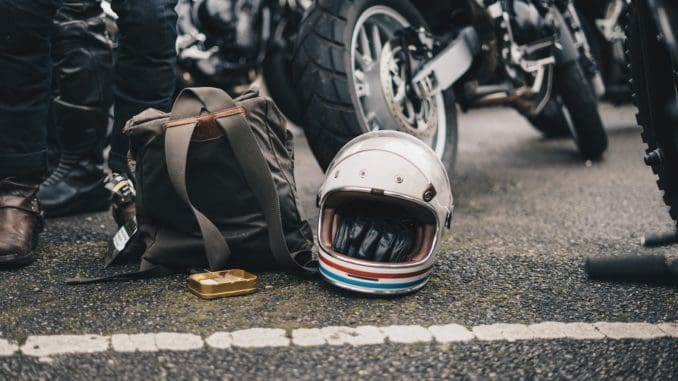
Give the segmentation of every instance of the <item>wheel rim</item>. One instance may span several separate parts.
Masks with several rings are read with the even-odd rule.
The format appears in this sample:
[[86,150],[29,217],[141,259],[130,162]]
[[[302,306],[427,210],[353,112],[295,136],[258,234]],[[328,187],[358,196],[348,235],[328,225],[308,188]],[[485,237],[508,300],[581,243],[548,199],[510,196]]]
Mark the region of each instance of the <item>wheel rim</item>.
[[442,158],[445,151],[447,126],[445,103],[442,92],[428,98],[420,97],[414,104],[409,97],[403,97],[404,74],[400,68],[401,62],[400,58],[401,53],[398,47],[391,48],[388,41],[392,39],[397,31],[411,25],[402,15],[392,8],[380,5],[368,8],[359,17],[353,30],[350,48],[352,97],[358,110],[358,119],[363,132],[386,129],[403,131],[421,139],[433,149],[438,157]]

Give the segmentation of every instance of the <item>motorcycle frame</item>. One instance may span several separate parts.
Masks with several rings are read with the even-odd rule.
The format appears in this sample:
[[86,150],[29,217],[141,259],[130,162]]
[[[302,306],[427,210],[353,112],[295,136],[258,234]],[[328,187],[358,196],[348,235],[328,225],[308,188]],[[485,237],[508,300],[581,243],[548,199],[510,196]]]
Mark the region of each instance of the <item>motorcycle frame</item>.
[[[472,102],[474,106],[482,106],[498,104],[509,104],[528,109],[532,113],[537,114],[542,110],[551,95],[552,83],[552,67],[557,64],[566,64],[579,59],[579,51],[561,14],[556,8],[538,7],[541,17],[545,17],[545,12],[551,12],[558,21],[558,32],[551,38],[544,38],[528,44],[518,44],[514,38],[509,11],[513,0],[499,0],[486,7],[473,0],[466,1],[472,14],[486,12],[487,19],[499,26],[500,33],[494,37],[502,42],[501,54],[495,50],[494,54],[504,61],[506,73],[514,82],[515,78],[510,71],[519,68],[526,73],[534,75],[534,80],[531,86],[501,85],[464,86],[473,90],[474,96]],[[463,77],[466,84],[475,81],[473,77],[468,78],[464,76],[472,66],[489,65],[485,62],[472,62],[478,55],[479,50],[488,50],[492,44],[487,41],[479,41],[476,24],[462,28],[459,36],[421,68],[413,77],[415,83],[433,75],[437,84],[432,92],[444,91]],[[548,49],[553,47],[557,48],[554,53],[538,59],[527,59],[528,55],[542,49]],[[545,90],[542,97],[536,102],[525,101],[528,98]]]
[[574,43],[580,54],[585,60],[584,67],[586,74],[592,76],[588,79],[591,81],[595,93],[599,98],[603,96],[606,90],[600,70],[598,68],[598,64],[593,56],[590,45],[584,32],[582,23],[578,13],[572,0],[559,0],[558,2],[562,16],[568,27],[572,31],[571,36]]
[[619,25],[621,16],[624,12],[624,8],[629,6],[630,0],[614,0],[614,11],[609,15],[604,15],[607,17],[600,18],[595,20],[595,25],[600,33],[609,43],[613,43],[617,41],[622,41],[627,37],[623,31],[617,31],[615,27]]
[[[478,35],[473,26],[467,26],[460,30],[456,39],[448,44],[443,50],[425,64],[413,77],[413,82],[419,82],[430,76],[435,77],[435,84],[430,93],[434,94],[446,90],[466,73],[473,63],[473,61],[481,47]],[[499,23],[501,29],[502,39],[508,46],[508,57],[511,63],[518,66],[524,71],[530,73],[537,72],[535,82],[540,88],[543,84],[543,74],[547,65],[553,65],[557,59],[552,55],[534,60],[524,58],[528,55],[542,49],[547,49],[555,45],[555,39],[543,39],[530,44],[520,45],[516,43],[511,25],[510,16],[508,10],[510,6],[509,0],[502,0],[492,4],[485,10],[494,21]],[[535,90],[534,86],[531,90]]]
[[651,10],[655,23],[663,38],[667,49],[675,65],[678,64],[678,35],[676,34],[678,31],[678,6],[670,1],[662,0],[647,0],[648,8]]
[[[186,28],[185,34],[177,36],[177,56],[178,64],[191,64],[196,61],[207,60],[221,53],[221,47],[217,44],[207,49],[205,49],[199,46],[207,41],[207,36],[195,27],[190,15],[186,25],[181,25],[182,28]],[[230,71],[241,71],[260,66],[266,58],[266,53],[269,47],[269,41],[272,29],[272,11],[270,5],[266,4],[261,7],[262,26],[259,32],[261,37],[257,48],[257,52],[254,60],[250,60],[243,63],[232,63],[226,60],[221,60],[221,64],[219,68],[221,72]],[[190,6],[188,12],[192,12],[192,8],[197,3],[193,0],[189,0]]]

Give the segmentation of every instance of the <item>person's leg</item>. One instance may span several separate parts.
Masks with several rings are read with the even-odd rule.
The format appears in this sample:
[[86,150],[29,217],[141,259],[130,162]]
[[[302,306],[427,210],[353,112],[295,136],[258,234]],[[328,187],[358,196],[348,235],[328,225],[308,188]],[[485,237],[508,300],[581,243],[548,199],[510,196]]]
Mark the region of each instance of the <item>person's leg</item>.
[[46,170],[46,127],[50,86],[51,62],[49,54],[52,19],[60,4],[60,0],[0,0],[0,232],[0,265],[14,265],[30,263],[33,259],[32,250],[36,243],[42,224],[40,207],[36,197],[39,182]]
[[110,192],[105,189],[105,175],[103,171],[103,146],[108,124],[108,115],[112,100],[111,74],[112,68],[112,47],[107,35],[99,0],[65,0],[55,19],[55,29],[52,38],[52,55],[59,94],[53,102],[54,123],[61,153],[58,166],[42,185],[38,195],[47,217],[103,210],[110,206]]
[[48,109],[51,69],[49,53],[50,45],[49,37],[52,26],[52,20],[60,2],[59,0],[0,0],[0,69],[0,145],[0,177],[23,175],[43,176],[46,169],[46,125]]
[[113,172],[127,173],[127,161],[128,139],[121,132],[123,126],[131,117],[147,108],[151,107],[166,111],[170,108],[176,80],[175,74],[176,58],[176,17],[175,7],[177,0],[112,0],[112,8],[118,15],[118,47],[115,53],[113,77],[114,107],[115,113],[109,160],[109,166]]
[[[150,107],[169,112],[175,87],[176,45],[176,26],[177,16],[174,9],[178,0],[112,0],[112,6],[118,17],[118,47],[115,52],[113,78],[114,108],[115,113],[109,158],[109,166],[113,173],[130,175],[127,166],[128,139],[121,131],[125,123],[134,115]],[[135,216],[134,200],[121,193],[113,193],[113,217],[120,226],[125,224]],[[114,189],[127,189],[130,184],[116,183]],[[130,182],[123,177],[122,182]]]

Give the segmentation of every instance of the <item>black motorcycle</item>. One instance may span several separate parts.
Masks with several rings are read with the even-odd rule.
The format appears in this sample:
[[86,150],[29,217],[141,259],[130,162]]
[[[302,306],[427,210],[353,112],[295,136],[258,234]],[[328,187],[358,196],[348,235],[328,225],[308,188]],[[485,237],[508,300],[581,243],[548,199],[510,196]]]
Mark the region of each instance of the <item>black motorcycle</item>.
[[635,104],[638,108],[637,121],[642,128],[642,139],[647,145],[645,161],[658,177],[657,184],[664,193],[663,198],[669,208],[669,213],[674,220],[678,222],[678,5],[674,1],[660,0],[637,0],[632,3],[631,19],[628,31],[629,62],[631,63],[633,96]]
[[[657,184],[662,191],[664,201],[669,207],[669,214],[674,221],[678,222],[678,7],[675,1],[663,0],[634,0],[629,5],[630,20],[627,26],[627,58],[630,63],[632,77],[631,86],[633,93],[633,101],[638,108],[637,121],[642,128],[642,139],[647,145],[645,161],[658,177]],[[656,283],[666,285],[678,285],[678,260],[668,258],[660,254],[644,255],[618,255],[607,257],[587,257],[585,267],[589,277],[595,279],[621,281],[639,281],[645,283]],[[641,243],[647,247],[663,246],[678,243],[678,229],[665,234],[651,235],[642,238]]]
[[348,140],[367,131],[389,129],[405,131],[427,142],[451,172],[456,156],[457,134],[456,103],[463,109],[498,104],[511,105],[527,117],[539,128],[547,128],[556,123],[570,131],[582,155],[589,160],[599,158],[607,147],[607,138],[598,113],[594,66],[586,66],[582,57],[587,47],[580,44],[581,34],[576,33],[576,19],[569,14],[571,3],[565,0],[502,0],[498,1],[466,0],[429,1],[383,0],[321,0],[310,8],[301,24],[294,53],[293,80],[302,103],[303,123],[311,148],[322,167],[326,168],[335,154]]

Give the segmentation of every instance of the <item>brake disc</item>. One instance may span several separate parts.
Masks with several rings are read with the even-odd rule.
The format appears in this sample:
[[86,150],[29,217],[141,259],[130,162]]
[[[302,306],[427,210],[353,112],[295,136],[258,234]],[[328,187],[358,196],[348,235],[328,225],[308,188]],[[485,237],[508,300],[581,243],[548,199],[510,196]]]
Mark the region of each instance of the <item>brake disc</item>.
[[407,51],[398,43],[398,39],[392,39],[385,44],[382,50],[380,58],[380,71],[381,85],[386,103],[396,124],[397,129],[410,134],[425,141],[429,141],[435,133],[438,125],[438,113],[436,101],[430,90],[434,87],[430,77],[417,83],[413,83],[408,65],[416,64],[415,58],[407,55]]

